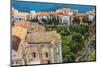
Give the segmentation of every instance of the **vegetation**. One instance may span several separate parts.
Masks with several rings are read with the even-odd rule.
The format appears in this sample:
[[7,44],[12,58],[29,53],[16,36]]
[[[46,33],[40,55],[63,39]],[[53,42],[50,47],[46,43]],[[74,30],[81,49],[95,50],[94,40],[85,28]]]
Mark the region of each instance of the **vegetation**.
[[49,16],[53,18],[46,17],[48,18],[46,19],[42,19],[42,22],[44,22],[44,24],[49,25],[58,25],[60,23],[60,19],[59,16],[55,16],[51,15]]
[[96,52],[94,50],[88,58],[87,61],[96,61]]
[[73,24],[80,24],[80,19],[78,17],[74,17],[73,20]]
[[30,20],[32,22],[39,22],[38,17],[36,17]]
[[83,23],[87,23],[88,21],[88,17],[84,17],[83,19]]
[[[46,27],[46,31],[51,31],[55,30],[56,31],[61,35],[62,39],[62,49],[63,63],[64,63],[68,62],[67,63],[83,61],[92,61],[96,60],[95,51],[95,40],[91,40],[93,36],[96,35],[96,29],[95,24],[91,24],[88,20],[88,18],[86,17],[83,18],[83,22],[84,23],[80,24],[80,21],[78,17],[74,17],[72,23],[74,24],[70,25],[60,25],[61,21],[60,23],[60,18],[57,16],[50,15],[50,17],[47,17],[47,19],[42,18],[41,21]],[[35,17],[35,19],[30,20],[33,22],[39,22],[37,17],[36,19]],[[92,52],[93,49],[94,51],[93,53],[89,53],[90,50]],[[86,48],[85,46],[87,45],[88,47],[88,45],[91,47]],[[90,34],[91,33],[93,34],[91,37]],[[50,18],[51,17],[53,18]]]
[[[86,58],[84,57],[83,56],[84,51],[82,51],[86,48],[84,46],[84,42],[86,39],[87,41],[89,36],[88,33],[89,29],[89,25],[85,24],[72,24],[74,25],[66,26],[68,25],[64,26],[48,26],[46,27],[47,31],[49,31],[56,30],[60,35],[61,33],[62,39],[62,46],[63,60],[64,63],[69,62],[67,63],[72,62],[76,62],[77,58],[80,58],[82,55],[82,58]],[[90,56],[90,59],[89,60],[91,61],[93,60],[90,60],[91,58]],[[81,61],[81,59],[77,60],[80,61]],[[93,42],[91,45],[94,44]],[[95,57],[95,55],[92,56]],[[87,60],[82,60],[85,61]],[[94,28],[93,30],[95,30]]]
[[[46,25],[59,25],[60,24],[60,19],[59,16],[50,15],[50,17],[49,16],[47,16],[47,19],[44,18],[42,18],[39,21],[38,16],[32,19],[32,20],[30,20],[31,22],[37,22],[40,23],[40,22]],[[50,18],[51,17],[51,18]]]

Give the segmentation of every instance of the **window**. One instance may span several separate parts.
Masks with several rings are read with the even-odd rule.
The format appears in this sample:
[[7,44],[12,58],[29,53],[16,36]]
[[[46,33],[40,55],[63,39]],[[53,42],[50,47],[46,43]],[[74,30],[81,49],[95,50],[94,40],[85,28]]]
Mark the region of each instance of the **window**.
[[45,56],[48,57],[48,53],[46,51]]
[[36,56],[36,53],[34,52],[33,51],[32,55],[35,59]]

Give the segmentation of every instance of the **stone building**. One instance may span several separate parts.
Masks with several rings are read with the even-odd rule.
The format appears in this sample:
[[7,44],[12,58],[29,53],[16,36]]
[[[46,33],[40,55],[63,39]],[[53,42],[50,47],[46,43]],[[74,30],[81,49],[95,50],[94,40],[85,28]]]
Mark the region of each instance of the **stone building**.
[[12,8],[11,14],[12,12],[11,18],[12,16],[12,22],[19,21],[23,20],[21,21],[27,21],[29,17],[28,18],[29,14],[28,12],[20,12],[14,8]]
[[13,27],[12,28],[12,46],[11,44],[12,48],[12,64],[14,65],[18,65],[23,64],[22,51],[23,47],[24,49],[24,44],[25,38],[27,34],[27,29],[19,26],[15,26]]
[[68,15],[73,14],[77,14],[78,12],[78,10],[74,10],[69,8],[62,8],[55,11],[58,12],[60,14]]
[[61,18],[60,22],[61,20],[60,24],[62,25],[66,24],[64,25],[71,25],[73,20],[73,16],[71,15],[57,15]]
[[18,55],[17,53],[19,45],[19,44],[21,40],[18,36],[13,35],[12,38],[12,64],[17,65],[17,64],[21,64],[21,59]]
[[75,14],[75,17],[79,18],[80,22],[81,25],[83,23],[83,19],[88,16],[84,13],[77,13],[79,14]]
[[86,13],[88,17],[89,21],[91,21],[95,23],[96,21],[96,11],[94,10],[93,10],[86,12]]
[[32,62],[36,62],[34,63],[38,62],[38,64],[42,64],[53,63],[61,63],[62,62],[62,58],[61,43],[61,37],[58,33],[54,32],[43,32],[37,33],[39,32],[33,32],[35,33],[31,33],[27,34],[25,50],[26,59],[25,59],[27,62],[27,64],[31,64]]
[[[54,31],[48,32],[45,31],[45,27],[43,25],[36,23],[32,23],[30,24],[29,22],[25,21],[23,22],[19,22],[21,23],[16,22],[14,26],[12,28],[12,65],[21,65],[36,64],[41,64],[56,63],[61,63],[62,61],[62,52],[61,43],[62,43],[60,34],[58,34],[58,33]],[[25,25],[26,24],[28,25]]]

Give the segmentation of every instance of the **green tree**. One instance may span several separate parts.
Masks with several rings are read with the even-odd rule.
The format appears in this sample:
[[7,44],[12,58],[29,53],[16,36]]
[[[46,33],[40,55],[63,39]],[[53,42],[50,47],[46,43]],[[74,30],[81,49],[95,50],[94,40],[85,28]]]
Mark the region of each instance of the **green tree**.
[[82,35],[78,33],[73,33],[72,37],[72,41],[70,46],[72,51],[75,53],[76,53],[81,50],[82,50],[83,44],[83,42]]
[[60,23],[60,19],[59,16],[49,15],[49,17],[46,17],[48,18],[44,20],[43,18],[42,20],[45,24],[45,21],[47,25],[54,25],[54,26],[59,24]]
[[80,24],[80,19],[78,17],[74,17],[72,22],[74,23],[72,24]]
[[96,52],[94,50],[91,55],[90,55],[86,61],[96,61]]
[[30,20],[32,22],[39,22],[37,15],[36,17]]
[[48,22],[47,19],[44,19],[42,18],[43,25],[44,23],[45,25],[49,23]]
[[88,23],[88,17],[86,15],[83,19],[83,23]]

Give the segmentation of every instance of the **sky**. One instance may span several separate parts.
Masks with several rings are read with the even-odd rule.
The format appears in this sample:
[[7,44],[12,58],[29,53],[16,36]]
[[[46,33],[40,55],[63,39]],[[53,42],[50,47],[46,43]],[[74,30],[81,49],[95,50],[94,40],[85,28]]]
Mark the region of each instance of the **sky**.
[[84,13],[90,10],[95,10],[96,9],[95,6],[85,5],[71,4],[64,4],[50,3],[38,2],[34,2],[30,1],[32,2],[24,1],[12,1],[11,6],[12,7],[13,7],[19,11],[24,12],[28,12],[33,11],[40,12],[53,11],[54,11],[61,8],[69,8],[79,10],[80,13]]

